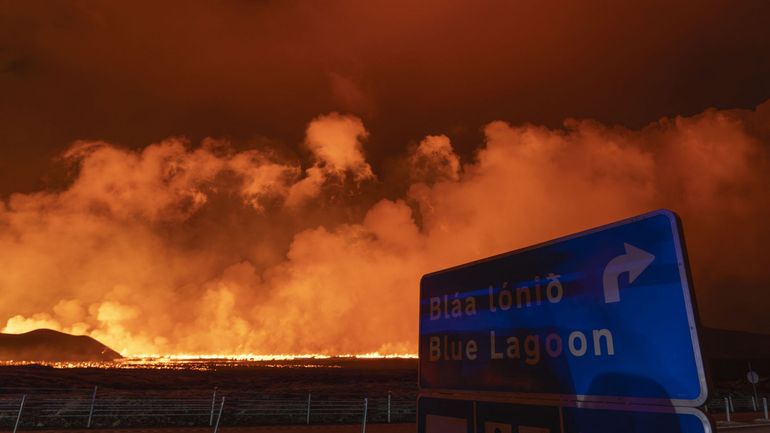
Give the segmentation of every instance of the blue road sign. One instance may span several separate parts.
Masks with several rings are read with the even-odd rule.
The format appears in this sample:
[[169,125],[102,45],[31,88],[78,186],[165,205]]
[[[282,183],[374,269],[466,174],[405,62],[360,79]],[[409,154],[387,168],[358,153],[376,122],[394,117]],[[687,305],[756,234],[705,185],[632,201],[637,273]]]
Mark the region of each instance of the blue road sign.
[[671,211],[661,210],[535,246],[423,276],[420,291],[420,385],[422,389],[454,391],[482,391],[519,394],[541,399],[618,400],[666,405],[701,406],[707,399],[707,388],[699,344],[685,252],[678,217]]
[[418,433],[651,433],[712,433],[712,426],[705,414],[694,408],[648,407],[641,411],[632,411],[627,409],[602,407],[599,403],[591,407],[569,407],[469,400],[459,400],[430,397],[421,397],[418,401]]

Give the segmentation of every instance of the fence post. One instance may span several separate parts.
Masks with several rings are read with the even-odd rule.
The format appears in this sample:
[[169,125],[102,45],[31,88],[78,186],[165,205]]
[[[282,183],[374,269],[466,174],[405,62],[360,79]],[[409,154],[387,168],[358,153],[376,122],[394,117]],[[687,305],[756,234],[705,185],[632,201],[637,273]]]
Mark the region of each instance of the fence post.
[[91,402],[88,419],[87,424],[87,428],[90,428],[92,424],[92,420],[94,411],[95,403],[97,392],[97,386],[94,386]]
[[222,414],[225,401],[225,396],[223,396],[221,400],[221,404],[220,407],[215,426],[214,427],[213,433],[217,433],[219,427]]
[[362,433],[365,433],[366,431],[367,414],[368,408],[368,398],[364,398],[364,409],[362,427]]
[[306,420],[306,424],[310,424],[311,404],[311,394],[312,393],[308,392],[307,401]]
[[392,395],[391,391],[388,391],[387,410],[387,422],[390,423],[391,423],[391,401]]
[[770,420],[770,418],[768,418],[768,409],[767,398],[765,397],[762,398],[763,405],[764,419],[766,420]]
[[25,393],[22,397],[19,409],[17,416],[17,419],[12,433],[16,433],[19,426],[25,401],[26,399],[26,395]]
[[211,404],[210,415],[210,426],[213,426],[214,417],[215,405],[217,389],[217,387],[214,387]]
[[726,420],[728,423],[731,422],[730,409],[729,398],[725,396],[724,400],[726,412]]

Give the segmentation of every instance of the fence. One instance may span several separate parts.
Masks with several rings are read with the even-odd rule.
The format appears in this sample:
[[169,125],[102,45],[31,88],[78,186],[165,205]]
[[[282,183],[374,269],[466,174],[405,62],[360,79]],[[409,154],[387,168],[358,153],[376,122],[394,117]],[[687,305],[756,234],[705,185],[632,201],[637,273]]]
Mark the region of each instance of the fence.
[[[139,427],[162,426],[226,426],[272,424],[306,424],[414,422],[416,417],[416,394],[357,395],[269,394],[231,390],[194,391],[180,390],[123,390],[94,388],[90,389],[34,388],[0,388],[0,428],[16,431],[21,429]],[[729,422],[733,413],[754,412],[768,421],[768,398],[739,395],[717,395],[703,407],[707,412],[724,413]]]
[[281,424],[414,422],[416,415],[416,395],[393,394],[362,396],[300,394],[275,395],[251,392],[218,390],[203,392],[158,390],[130,391],[94,389],[55,389],[51,388],[17,389],[1,388],[0,393],[0,428],[16,429],[137,427],[158,426],[199,426]]
[[723,413],[727,422],[732,421],[732,414],[744,412],[755,413],[761,414],[759,419],[770,422],[770,415],[768,411],[768,397],[736,395],[725,395],[721,396],[717,395],[708,402],[704,408],[707,412]]

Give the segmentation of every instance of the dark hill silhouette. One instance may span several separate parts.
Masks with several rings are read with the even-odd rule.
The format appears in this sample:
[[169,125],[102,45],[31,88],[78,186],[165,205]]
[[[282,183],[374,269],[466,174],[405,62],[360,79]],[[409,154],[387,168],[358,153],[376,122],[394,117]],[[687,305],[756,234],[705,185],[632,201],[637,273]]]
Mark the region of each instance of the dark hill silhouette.
[[713,359],[770,359],[770,335],[764,334],[741,331],[703,327],[701,330],[702,335],[703,353],[706,358]]
[[0,334],[0,360],[7,361],[11,360],[20,361],[45,361],[49,362],[68,361],[109,361],[121,358],[119,354],[91,337],[85,336],[76,336],[48,329],[40,329],[20,334]]
[[770,389],[770,341],[770,335],[741,331],[703,327],[701,333],[702,353],[707,363],[710,375],[717,387],[738,389],[749,392],[752,388],[746,379],[749,363],[755,371],[759,374],[761,379],[759,387],[762,390]]

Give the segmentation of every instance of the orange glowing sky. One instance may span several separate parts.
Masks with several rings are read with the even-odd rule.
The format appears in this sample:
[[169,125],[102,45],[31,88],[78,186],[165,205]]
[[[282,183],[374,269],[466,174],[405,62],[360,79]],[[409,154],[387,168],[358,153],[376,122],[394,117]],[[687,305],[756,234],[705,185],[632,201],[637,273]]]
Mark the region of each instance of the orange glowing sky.
[[646,2],[481,2],[458,1],[282,2],[233,0],[214,3],[0,2],[0,324],[7,333],[45,327],[92,336],[124,354],[297,354],[416,353],[418,278],[426,272],[520,247],[660,207],[672,208],[683,217],[702,318],[706,325],[770,332],[769,298],[763,273],[770,255],[770,121],[770,3],[764,1]]

